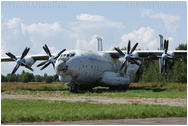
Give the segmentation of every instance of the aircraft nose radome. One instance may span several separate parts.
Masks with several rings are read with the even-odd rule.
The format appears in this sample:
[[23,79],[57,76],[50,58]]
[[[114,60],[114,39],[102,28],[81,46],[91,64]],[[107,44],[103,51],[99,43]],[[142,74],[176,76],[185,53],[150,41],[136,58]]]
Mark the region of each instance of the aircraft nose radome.
[[56,65],[56,69],[57,73],[62,72],[60,71],[65,72],[66,72],[68,68],[68,67],[64,61],[60,61],[56,62],[56,63],[55,67]]

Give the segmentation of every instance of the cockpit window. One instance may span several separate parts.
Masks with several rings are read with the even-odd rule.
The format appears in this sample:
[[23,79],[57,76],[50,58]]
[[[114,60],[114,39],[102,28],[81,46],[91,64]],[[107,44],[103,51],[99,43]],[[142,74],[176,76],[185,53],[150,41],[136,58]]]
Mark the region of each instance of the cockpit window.
[[70,53],[66,54],[66,53],[61,55],[61,57],[67,57],[67,58],[75,56],[75,52]]
[[76,54],[74,53],[72,53],[71,56],[72,57]]

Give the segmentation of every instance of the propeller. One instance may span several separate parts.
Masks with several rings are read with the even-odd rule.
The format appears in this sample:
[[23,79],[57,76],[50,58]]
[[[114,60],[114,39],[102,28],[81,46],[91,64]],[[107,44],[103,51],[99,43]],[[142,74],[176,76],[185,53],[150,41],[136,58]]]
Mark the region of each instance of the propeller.
[[158,56],[154,55],[153,56],[149,56],[149,59],[160,59],[158,58],[162,59],[161,70],[160,68],[160,73],[163,73],[164,72],[166,76],[167,68],[167,63],[168,59],[180,61],[182,61],[181,56],[173,56],[167,53],[168,51],[169,40],[166,40],[165,38],[164,43],[164,54],[163,52],[162,56]]
[[127,49],[127,53],[126,54],[122,52],[119,48],[115,48],[115,49],[120,55],[124,56],[125,59],[119,70],[120,71],[124,68],[122,67],[126,67],[124,69],[124,73],[126,73],[127,69],[127,63],[130,62],[139,66],[142,67],[141,64],[136,61],[137,60],[144,60],[141,58],[132,56],[132,54],[135,50],[138,45],[138,43],[135,44],[131,50],[131,41],[129,40]]
[[26,64],[25,65],[24,58],[28,53],[30,49],[31,48],[28,48],[26,47],[22,54],[20,58],[18,58],[14,55],[11,53],[10,52],[6,53],[5,54],[11,58],[13,60],[17,62],[17,63],[13,70],[11,74],[13,75],[18,69],[20,66],[24,66],[32,71],[34,70],[29,66]]
[[58,53],[55,57],[51,55],[51,53],[47,45],[45,44],[43,47],[44,51],[45,51],[49,58],[48,60],[44,61],[37,65],[37,67],[41,67],[39,66],[45,65],[39,70],[43,70],[44,69],[51,64],[52,64],[55,69],[55,65],[54,64],[59,56],[67,49],[64,49]]

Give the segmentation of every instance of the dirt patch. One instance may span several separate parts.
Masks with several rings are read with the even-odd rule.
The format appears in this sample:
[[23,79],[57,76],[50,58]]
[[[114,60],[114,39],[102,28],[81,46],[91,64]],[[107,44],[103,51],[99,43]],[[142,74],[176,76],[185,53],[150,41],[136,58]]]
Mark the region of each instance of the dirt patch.
[[187,99],[175,98],[130,98],[112,98],[97,96],[62,96],[50,96],[32,95],[11,95],[1,93],[1,99],[35,99],[46,100],[50,100],[62,102],[82,102],[95,103],[112,104],[130,104],[134,103],[143,104],[150,104],[161,105],[178,106],[187,107]]

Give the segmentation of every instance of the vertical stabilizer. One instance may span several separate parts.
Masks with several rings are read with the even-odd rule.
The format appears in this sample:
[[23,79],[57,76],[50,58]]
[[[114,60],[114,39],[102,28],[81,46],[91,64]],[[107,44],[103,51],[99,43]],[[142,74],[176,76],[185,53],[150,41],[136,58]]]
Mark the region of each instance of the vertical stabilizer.
[[159,33],[160,41],[159,50],[164,50],[163,41],[163,36],[160,34]]
[[98,51],[103,51],[102,42],[102,38],[98,37],[96,37],[98,41]]

